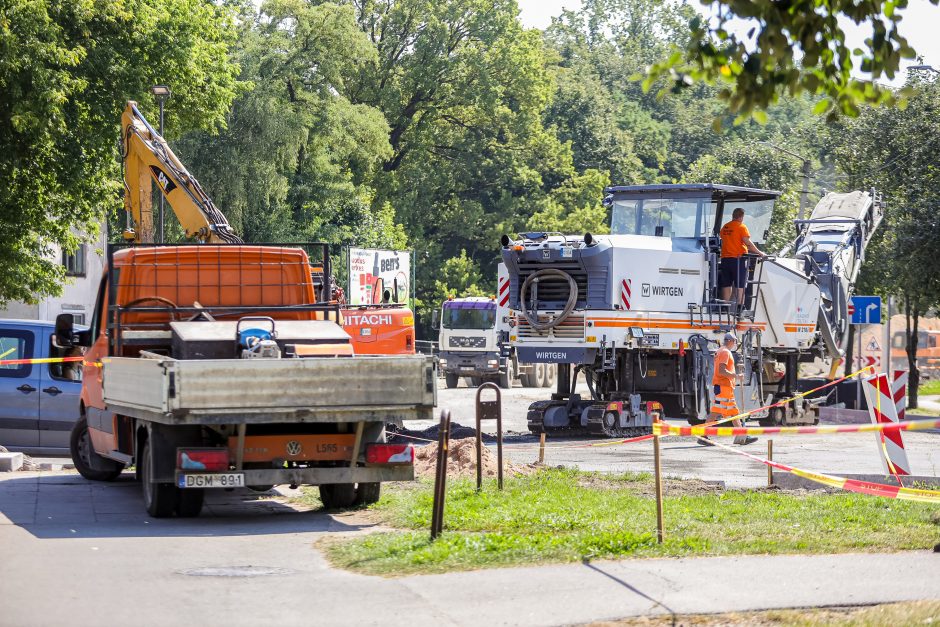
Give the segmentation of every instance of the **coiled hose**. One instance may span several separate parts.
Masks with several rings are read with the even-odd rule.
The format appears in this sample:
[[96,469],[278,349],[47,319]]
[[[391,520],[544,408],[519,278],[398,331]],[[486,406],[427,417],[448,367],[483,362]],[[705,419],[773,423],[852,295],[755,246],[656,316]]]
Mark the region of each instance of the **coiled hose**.
[[[523,315],[530,327],[540,332],[545,332],[558,326],[572,313],[576,304],[578,295],[578,287],[574,278],[566,272],[552,268],[547,268],[536,272],[528,276],[521,287],[520,294]],[[533,282],[546,277],[555,277],[566,279],[569,284],[569,293],[567,302],[560,315],[546,322],[539,322],[537,310],[530,312],[527,303],[527,292]]]

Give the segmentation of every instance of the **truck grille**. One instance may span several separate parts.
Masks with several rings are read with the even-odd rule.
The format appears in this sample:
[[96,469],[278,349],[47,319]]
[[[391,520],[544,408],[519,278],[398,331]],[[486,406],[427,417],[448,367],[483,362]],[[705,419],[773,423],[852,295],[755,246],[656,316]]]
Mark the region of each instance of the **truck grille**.
[[[542,269],[552,268],[564,271],[573,277],[578,287],[577,306],[584,307],[588,294],[588,276],[577,261],[567,262],[555,260],[549,264],[527,263],[520,265],[517,289],[521,292],[522,285],[529,276]],[[559,277],[539,278],[537,293],[539,303],[551,307],[564,307],[569,296],[570,285],[568,281]],[[532,290],[531,286],[527,297],[531,303]],[[521,295],[517,294],[517,298]]]
[[486,343],[486,338],[480,337],[453,336],[449,338],[449,347],[454,348],[484,348]]
[[[585,319],[583,314],[572,313],[561,324],[547,332],[539,332],[531,327],[525,317],[520,315],[518,319],[517,333],[520,338],[548,337],[584,340]],[[539,322],[547,322],[551,316],[539,314]]]

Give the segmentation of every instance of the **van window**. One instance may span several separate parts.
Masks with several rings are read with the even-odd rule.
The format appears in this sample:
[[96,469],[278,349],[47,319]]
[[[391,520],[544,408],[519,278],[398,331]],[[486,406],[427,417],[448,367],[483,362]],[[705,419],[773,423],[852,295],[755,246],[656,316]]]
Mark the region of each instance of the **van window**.
[[[0,361],[8,360],[33,359],[34,337],[33,332],[27,331],[5,329],[0,331]],[[21,378],[28,377],[32,370],[32,364],[0,364],[0,377],[13,378]]]
[[[70,381],[82,381],[82,361],[53,363],[48,364],[48,373],[50,377],[55,380]],[[52,338],[50,335],[49,344],[49,357],[82,357],[83,351],[81,347],[63,348],[56,348],[52,343]]]

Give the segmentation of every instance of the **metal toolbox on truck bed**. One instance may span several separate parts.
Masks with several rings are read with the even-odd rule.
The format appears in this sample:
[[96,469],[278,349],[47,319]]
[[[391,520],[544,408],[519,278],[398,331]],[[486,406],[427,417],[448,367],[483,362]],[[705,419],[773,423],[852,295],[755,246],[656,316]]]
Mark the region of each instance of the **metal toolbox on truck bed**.
[[103,387],[105,404],[115,413],[171,424],[207,424],[285,422],[347,422],[370,421],[398,422],[403,419],[431,419],[436,402],[437,364],[433,357],[421,355],[341,358],[185,360],[137,358],[111,358],[103,363]]

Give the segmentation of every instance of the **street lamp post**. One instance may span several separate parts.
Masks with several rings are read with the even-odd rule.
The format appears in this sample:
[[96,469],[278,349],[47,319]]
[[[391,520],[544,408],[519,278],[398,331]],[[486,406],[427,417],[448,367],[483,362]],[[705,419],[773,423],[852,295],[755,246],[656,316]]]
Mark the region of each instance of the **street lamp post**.
[[[162,138],[164,132],[164,103],[171,95],[171,89],[166,85],[154,85],[151,89],[159,104],[159,118],[158,131]],[[161,189],[159,196],[158,216],[157,239],[158,243],[164,243],[164,195]]]
[[811,176],[811,164],[810,160],[796,153],[767,141],[761,141],[760,143],[794,157],[802,162],[802,187],[798,219],[804,219],[805,209],[808,203],[809,183]]

